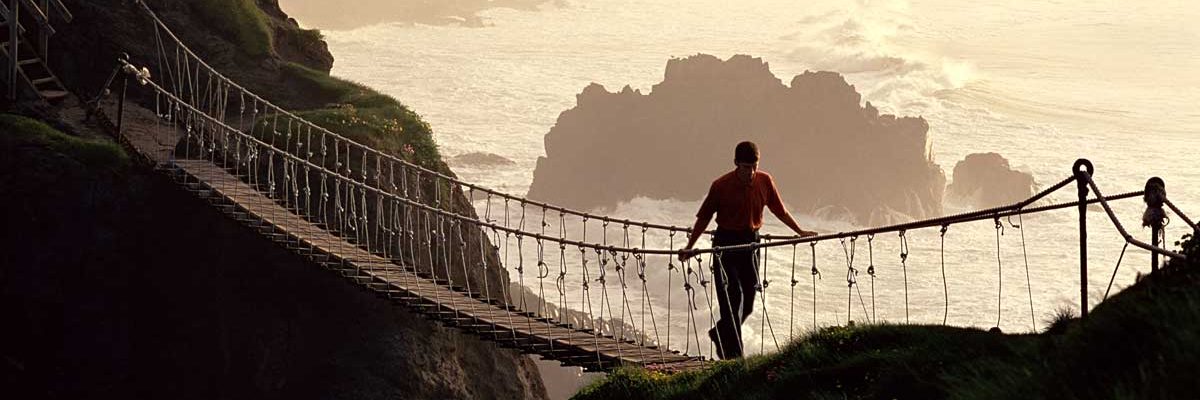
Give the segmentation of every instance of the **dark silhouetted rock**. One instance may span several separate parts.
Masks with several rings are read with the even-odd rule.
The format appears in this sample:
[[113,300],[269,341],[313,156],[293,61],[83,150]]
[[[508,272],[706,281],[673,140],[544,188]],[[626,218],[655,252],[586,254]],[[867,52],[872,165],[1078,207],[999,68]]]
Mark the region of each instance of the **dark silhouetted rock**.
[[953,171],[953,181],[947,188],[948,195],[954,198],[963,200],[966,204],[981,208],[987,208],[1014,203],[1028,198],[1033,195],[1035,183],[1031,174],[1011,169],[1008,161],[997,153],[977,153],[968,155],[964,160],[957,163]]
[[446,162],[451,165],[466,165],[483,167],[492,166],[499,166],[514,165],[515,162],[502,156],[493,153],[481,152],[470,152],[449,158]]
[[538,160],[529,197],[583,209],[606,207],[637,197],[695,200],[703,197],[713,179],[733,168],[733,147],[742,139],[758,142],[762,156],[761,167],[774,175],[786,202],[792,210],[845,216],[864,224],[940,215],[945,181],[943,172],[931,159],[925,119],[882,115],[870,103],[862,104],[860,95],[836,72],[807,72],[794,78],[789,86],[782,83],[761,59],[740,55],[725,61],[706,54],[668,61],[664,80],[645,95],[628,87],[614,94],[597,84],[588,85],[577,97],[577,107],[563,112],[545,139],[546,156]]

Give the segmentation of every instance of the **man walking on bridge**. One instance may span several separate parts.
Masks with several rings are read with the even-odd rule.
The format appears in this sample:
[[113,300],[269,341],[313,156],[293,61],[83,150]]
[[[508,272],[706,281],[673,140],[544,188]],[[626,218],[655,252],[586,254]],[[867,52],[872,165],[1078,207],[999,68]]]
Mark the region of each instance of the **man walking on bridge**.
[[[678,256],[682,262],[697,254],[692,248],[716,214],[717,229],[713,239],[713,247],[721,247],[757,243],[759,239],[758,231],[763,223],[763,207],[769,208],[774,215],[801,237],[816,236],[815,232],[802,230],[784,205],[771,175],[758,169],[759,151],[753,142],[745,141],[736,145],[734,162],[736,169],[717,178],[713,183],[697,214],[697,218],[686,246]],[[716,268],[714,272],[721,318],[707,334],[717,347],[717,355],[722,359],[740,358],[743,354],[741,325],[751,313],[759,279],[757,250],[724,251],[715,258]]]

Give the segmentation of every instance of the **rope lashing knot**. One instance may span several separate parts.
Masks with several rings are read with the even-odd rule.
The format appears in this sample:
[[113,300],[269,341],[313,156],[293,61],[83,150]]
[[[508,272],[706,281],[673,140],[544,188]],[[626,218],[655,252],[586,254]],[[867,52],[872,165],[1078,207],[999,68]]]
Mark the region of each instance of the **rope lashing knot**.
[[869,250],[869,264],[867,272],[870,276],[875,277],[875,267],[873,264],[873,242],[874,234],[867,234]]
[[1147,208],[1143,215],[1143,227],[1148,227],[1160,229],[1167,225],[1167,214],[1163,207],[1167,196],[1163,180],[1157,177],[1153,177],[1146,182],[1145,189],[1145,193],[1143,199],[1147,206]]
[[[816,260],[814,256],[813,263],[811,269],[811,275],[815,276],[817,279],[821,279],[821,274],[816,265]],[[815,249],[817,242],[810,243],[810,248],[815,255]]]
[[1004,234],[1004,227],[1000,220],[998,216],[994,218],[995,229],[999,232],[999,235],[1003,236]]
[[646,276],[645,272],[646,268],[645,257],[640,253],[636,253],[636,252],[640,250],[639,248],[634,248],[634,257],[637,264],[638,272],[638,276],[642,281],[646,281]]

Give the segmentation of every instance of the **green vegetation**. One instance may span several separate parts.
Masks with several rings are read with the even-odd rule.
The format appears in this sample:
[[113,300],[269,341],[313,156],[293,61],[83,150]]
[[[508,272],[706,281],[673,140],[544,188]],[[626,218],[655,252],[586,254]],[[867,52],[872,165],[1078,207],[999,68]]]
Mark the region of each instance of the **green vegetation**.
[[204,23],[212,27],[215,31],[239,45],[238,47],[248,55],[257,57],[270,54],[272,47],[272,34],[265,15],[253,0],[206,0],[191,2],[193,9]]
[[[1200,267],[1200,262],[1174,263],[1094,308],[1086,322],[1071,318],[1069,313],[1060,312],[1052,329],[1043,334],[1009,335],[950,327],[881,325],[825,329],[797,340],[779,353],[740,361],[722,361],[705,370],[669,375],[632,368],[622,369],[575,395],[577,399],[864,398],[1068,399],[1129,398],[1190,398],[1200,391],[1200,383],[1190,375],[1200,369]],[[1187,236],[1180,243],[1186,255],[1200,253],[1200,240]]]
[[315,97],[334,99],[328,108],[296,112],[298,116],[364,145],[435,170],[448,172],[441,160],[429,126],[418,115],[392,97],[381,94],[363,85],[336,78],[294,63],[284,64],[284,72],[301,85],[305,92],[313,93]]
[[90,170],[119,172],[128,168],[130,164],[129,156],[116,143],[105,141],[83,139],[65,134],[40,121],[13,114],[0,114],[0,147],[8,148],[7,152],[15,151],[24,152],[23,148],[33,147],[47,150],[52,154],[69,158],[78,162]]

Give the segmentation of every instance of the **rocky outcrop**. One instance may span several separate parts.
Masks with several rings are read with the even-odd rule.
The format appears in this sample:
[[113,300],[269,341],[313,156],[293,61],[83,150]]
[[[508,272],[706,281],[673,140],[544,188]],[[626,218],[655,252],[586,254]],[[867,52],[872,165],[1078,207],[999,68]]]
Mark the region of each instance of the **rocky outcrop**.
[[1029,198],[1033,195],[1036,185],[1031,173],[1012,170],[1007,159],[996,153],[975,153],[967,156],[956,164],[953,171],[952,182],[947,188],[948,196],[965,204],[979,208],[987,208],[1010,204]]
[[[276,0],[251,1],[260,7],[271,48],[265,55],[249,56],[237,38],[215,27],[213,23],[196,11],[201,2],[145,0],[186,44],[212,66],[233,80],[279,105],[291,109],[307,109],[323,107],[332,100],[313,95],[304,85],[296,85],[298,79],[282,65],[293,64],[326,73],[332,68],[333,58],[319,32],[300,29],[297,23],[281,11]],[[55,25],[57,32],[51,44],[51,66],[68,87],[77,94],[90,97],[97,94],[122,53],[129,54],[134,65],[147,66],[157,74],[160,60],[152,22],[134,2],[122,0],[63,0],[75,17],[72,23]],[[175,47],[167,47],[169,54]]]
[[774,175],[786,202],[792,210],[840,215],[864,224],[940,215],[945,179],[943,172],[931,159],[927,122],[922,118],[883,116],[869,102],[862,104],[861,96],[836,72],[806,72],[793,78],[789,86],[782,83],[761,59],[740,55],[724,61],[707,54],[668,61],[664,79],[647,94],[627,87],[614,93],[594,83],[577,95],[577,106],[564,112],[545,138],[546,156],[539,158],[528,195],[532,198],[583,209],[611,206],[638,196],[690,200],[703,198],[713,178],[733,168],[733,147],[743,139],[758,142],[762,154],[760,167]]
[[451,157],[447,162],[451,166],[466,166],[487,167],[515,165],[515,162],[502,156],[493,153],[485,152],[470,152]]

